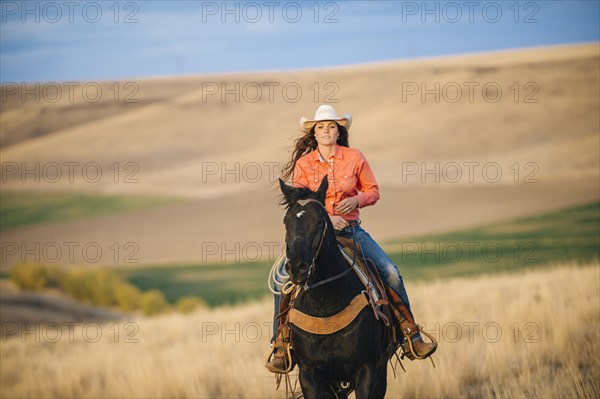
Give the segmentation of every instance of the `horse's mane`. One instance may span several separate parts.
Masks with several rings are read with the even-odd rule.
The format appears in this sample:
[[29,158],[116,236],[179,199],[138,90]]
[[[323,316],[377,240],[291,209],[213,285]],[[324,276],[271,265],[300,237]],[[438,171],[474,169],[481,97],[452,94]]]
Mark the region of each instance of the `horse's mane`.
[[289,188],[292,190],[288,195],[288,197],[282,194],[280,202],[280,205],[285,206],[287,211],[296,201],[303,199],[312,198],[316,198],[316,193],[307,187],[294,187],[290,186]]

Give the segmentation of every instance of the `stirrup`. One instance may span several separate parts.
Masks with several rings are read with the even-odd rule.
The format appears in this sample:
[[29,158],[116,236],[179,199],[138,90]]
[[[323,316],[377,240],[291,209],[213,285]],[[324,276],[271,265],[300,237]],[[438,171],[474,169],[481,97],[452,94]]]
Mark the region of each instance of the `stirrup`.
[[[274,346],[269,353],[266,360],[265,364],[265,368],[271,372],[278,374],[286,374],[292,371],[295,365],[293,361],[292,356],[290,350],[290,345],[284,345],[284,348]],[[268,366],[277,350],[282,350],[284,353],[284,363],[286,366],[285,370],[277,368],[272,367]]]
[[[407,358],[411,360],[423,360],[429,357],[432,363],[435,368],[435,364],[431,356],[433,352],[423,356],[418,355],[414,349],[412,340],[412,336],[416,335],[416,331],[415,333],[408,335],[404,335],[406,341],[401,345],[403,353],[400,358]],[[420,325],[415,323],[418,332],[424,335],[433,343],[437,346],[437,342],[434,337],[425,331]]]

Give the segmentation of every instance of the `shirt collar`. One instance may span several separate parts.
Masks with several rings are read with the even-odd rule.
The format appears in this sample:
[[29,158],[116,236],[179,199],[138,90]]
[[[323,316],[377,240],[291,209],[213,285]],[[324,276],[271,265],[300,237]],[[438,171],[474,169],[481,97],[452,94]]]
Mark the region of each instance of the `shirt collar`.
[[[340,145],[336,145],[336,148],[332,157],[339,159],[343,159],[343,155],[342,150]],[[326,162],[328,161],[324,159],[316,148],[313,152],[313,160],[315,161]]]

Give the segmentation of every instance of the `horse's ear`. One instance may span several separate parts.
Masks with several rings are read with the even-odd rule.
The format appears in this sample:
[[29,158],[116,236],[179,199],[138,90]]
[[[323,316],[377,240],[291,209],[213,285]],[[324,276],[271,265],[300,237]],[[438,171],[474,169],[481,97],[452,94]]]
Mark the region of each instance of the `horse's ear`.
[[294,189],[286,184],[281,178],[279,178],[279,182],[281,190],[283,194],[286,199],[290,199],[289,198]]
[[322,180],[321,184],[316,192],[317,196],[317,198],[321,203],[325,204],[326,193],[328,188],[328,177],[329,176],[325,175]]

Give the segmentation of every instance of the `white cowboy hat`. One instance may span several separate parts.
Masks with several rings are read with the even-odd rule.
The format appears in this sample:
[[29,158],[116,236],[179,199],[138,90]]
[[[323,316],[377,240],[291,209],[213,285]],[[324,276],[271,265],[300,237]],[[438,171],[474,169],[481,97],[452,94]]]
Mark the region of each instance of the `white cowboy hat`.
[[318,122],[323,121],[335,121],[349,130],[352,123],[352,118],[351,114],[344,114],[342,118],[338,117],[336,112],[332,106],[328,105],[320,105],[315,114],[314,120],[310,120],[305,117],[300,117],[300,124],[304,129],[309,130]]

